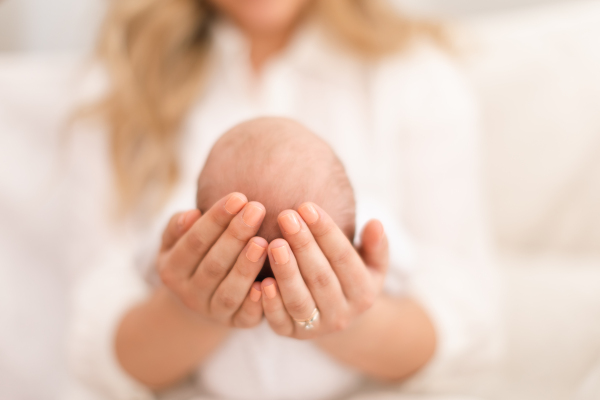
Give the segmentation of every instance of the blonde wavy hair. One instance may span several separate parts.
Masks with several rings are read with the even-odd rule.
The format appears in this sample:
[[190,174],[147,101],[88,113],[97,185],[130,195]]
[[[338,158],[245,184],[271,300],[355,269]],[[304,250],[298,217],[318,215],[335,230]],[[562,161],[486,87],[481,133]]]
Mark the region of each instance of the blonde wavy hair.
[[[157,202],[162,204],[179,177],[178,155],[177,151],[180,128],[186,115],[201,92],[210,50],[210,25],[217,17],[217,11],[205,0],[112,0],[100,34],[97,49],[97,55],[105,67],[110,83],[110,90],[91,110],[100,116],[108,131],[112,162],[122,212],[129,211],[137,205],[151,187],[158,188],[163,195]],[[416,37],[424,35],[443,43],[444,34],[439,25],[413,20],[402,16],[385,0],[315,0],[310,11],[322,21],[329,31],[361,56],[376,57],[405,49]]]

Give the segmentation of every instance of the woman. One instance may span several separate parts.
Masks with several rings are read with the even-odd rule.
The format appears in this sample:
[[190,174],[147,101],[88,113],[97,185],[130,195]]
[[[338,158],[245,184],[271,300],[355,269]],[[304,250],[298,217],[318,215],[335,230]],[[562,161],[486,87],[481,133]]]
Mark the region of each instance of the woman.
[[[83,385],[109,398],[151,398],[153,392],[172,388],[196,372],[196,391],[220,398],[318,399],[343,396],[356,391],[363,379],[403,383],[404,388],[425,392],[460,391],[460,380],[487,369],[495,357],[494,273],[488,260],[478,195],[475,114],[467,91],[449,59],[442,54],[439,29],[398,16],[386,1],[349,0],[121,0],[111,5],[98,47],[109,84],[97,106],[103,122],[107,155],[98,157],[100,176],[86,179],[94,182],[93,202],[117,192],[122,222],[112,225],[107,214],[95,212],[87,230],[102,230],[112,245],[86,251],[86,262],[94,264],[79,284],[70,354],[75,374]],[[228,245],[220,237],[239,234],[233,222],[253,204],[242,194],[225,197],[203,216],[197,211],[175,212],[193,208],[195,179],[215,139],[235,123],[261,115],[280,115],[295,118],[326,139],[344,162],[357,194],[360,215],[383,220],[365,223],[360,245],[355,250],[325,215],[297,209],[310,247],[308,260],[319,260],[315,276],[304,276],[321,314],[308,335],[280,300],[279,285],[270,277],[249,292],[214,300],[212,296],[227,274],[210,274],[217,282],[198,287],[187,285],[190,275],[221,262],[210,254],[235,254],[222,271],[236,270],[235,262],[249,252],[251,239],[271,257],[273,247],[253,237],[257,230],[244,231],[244,247]],[[321,296],[351,279],[338,268],[334,254],[346,254],[344,262],[362,277],[334,296]],[[384,291],[369,272],[388,268]],[[150,275],[143,272],[144,265],[152,265]],[[292,249],[295,238],[284,235]],[[112,168],[114,179],[105,175]]]

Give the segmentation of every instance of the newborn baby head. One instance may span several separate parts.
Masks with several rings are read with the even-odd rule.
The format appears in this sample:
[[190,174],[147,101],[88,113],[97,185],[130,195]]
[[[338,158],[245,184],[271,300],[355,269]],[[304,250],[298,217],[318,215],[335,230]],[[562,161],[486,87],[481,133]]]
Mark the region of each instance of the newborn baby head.
[[262,203],[266,209],[266,215],[257,235],[269,241],[282,237],[277,221],[280,212],[289,209],[296,210],[303,203],[309,201],[317,204],[328,213],[349,239],[353,240],[355,228],[355,202],[352,188],[343,166],[333,151],[326,143],[297,122],[281,118],[261,118],[242,123],[224,134],[213,147],[198,180],[197,207],[204,213],[219,199],[232,192],[239,192],[245,194],[249,200]]

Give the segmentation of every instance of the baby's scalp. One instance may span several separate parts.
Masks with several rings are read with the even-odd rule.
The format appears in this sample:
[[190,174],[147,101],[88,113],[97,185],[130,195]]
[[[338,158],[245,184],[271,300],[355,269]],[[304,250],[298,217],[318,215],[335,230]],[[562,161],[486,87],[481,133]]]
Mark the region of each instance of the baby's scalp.
[[213,147],[198,180],[197,207],[204,213],[217,201],[230,192],[240,192],[245,194],[249,200],[261,202],[266,207],[266,216],[257,235],[269,241],[282,236],[276,220],[280,212],[287,209],[296,209],[307,200],[316,203],[328,213],[349,238],[353,241],[355,226],[355,201],[353,191],[343,165],[329,146],[306,128],[293,120],[281,118],[261,118],[239,124],[223,135]]

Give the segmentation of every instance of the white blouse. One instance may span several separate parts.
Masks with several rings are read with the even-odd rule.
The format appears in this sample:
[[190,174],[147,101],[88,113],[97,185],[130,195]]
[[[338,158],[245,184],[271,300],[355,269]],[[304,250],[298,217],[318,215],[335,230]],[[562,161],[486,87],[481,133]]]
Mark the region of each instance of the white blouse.
[[[371,218],[381,218],[391,239],[392,260],[385,290],[396,295],[414,296],[428,311],[438,332],[438,346],[433,361],[400,389],[421,392],[454,392],[462,379],[485,370],[495,361],[498,342],[497,277],[488,257],[486,232],[481,210],[476,112],[472,98],[453,62],[430,44],[422,43],[410,51],[372,63],[358,58],[328,37],[316,25],[306,24],[283,53],[268,63],[260,77],[253,76],[245,40],[233,26],[222,22],[213,31],[215,44],[208,84],[188,118],[182,138],[180,153],[182,177],[167,206],[151,222],[132,219],[125,224],[111,223],[110,204],[114,198],[107,147],[101,130],[77,134],[71,148],[72,183],[76,186],[77,217],[73,225],[72,258],[76,280],[70,345],[70,365],[74,376],[70,393],[73,398],[152,399],[153,394],[126,374],[116,360],[113,342],[117,326],[126,311],[149,295],[152,286],[147,278],[164,224],[173,213],[194,207],[197,177],[213,144],[221,134],[239,122],[259,116],[286,116],[300,121],[329,142],[346,167],[357,196],[359,226]],[[265,322],[250,330],[234,330],[222,346],[196,371],[194,392],[224,399],[321,399],[339,397],[355,391],[364,381],[359,373],[333,360],[310,342],[278,337]]]

